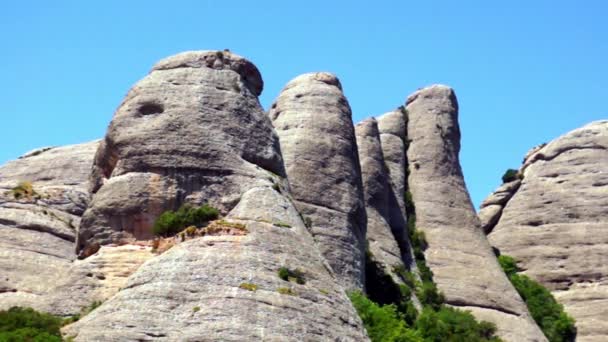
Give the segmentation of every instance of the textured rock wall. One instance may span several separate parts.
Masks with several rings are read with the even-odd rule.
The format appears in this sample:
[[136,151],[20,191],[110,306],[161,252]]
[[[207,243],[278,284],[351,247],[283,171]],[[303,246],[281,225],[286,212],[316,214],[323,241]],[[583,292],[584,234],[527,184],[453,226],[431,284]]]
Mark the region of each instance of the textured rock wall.
[[460,132],[458,124],[458,105],[454,92],[448,87],[437,85],[417,91],[407,99],[408,125],[407,131],[410,144],[407,153],[410,172],[408,183],[416,206],[417,228],[425,233],[429,246],[425,253],[427,264],[433,272],[438,287],[445,295],[447,304],[471,311],[478,319],[490,321],[497,325],[499,335],[507,341],[545,341],[545,337],[531,318],[525,305],[501,269],[481,228],[465,185],[459,161],[460,141]]
[[[106,145],[98,155],[97,174],[104,169],[102,161],[119,156],[110,178],[102,181],[88,212],[98,215],[113,207],[99,206],[107,201],[102,192],[127,200],[131,197],[112,180],[124,176],[149,177],[140,171],[126,171],[132,166],[153,164],[156,175],[177,189],[174,198],[184,197],[195,202],[204,200],[220,207],[226,214],[224,221],[214,222],[215,227],[234,227],[210,231],[207,235],[182,242],[162,254],[147,261],[128,280],[118,293],[86,317],[64,329],[64,333],[78,341],[114,340],[213,341],[302,341],[331,340],[366,341],[367,337],[360,321],[336,276],[317,248],[314,240],[292,202],[280,158],[280,151],[268,118],[261,111],[256,96],[260,92],[245,90],[248,83],[261,85],[261,80],[252,80],[233,69],[216,69],[216,52],[196,52],[169,58],[158,65],[178,65],[179,69],[154,68],[150,76],[158,88],[145,79],[136,85],[118,111],[109,131]],[[163,147],[154,134],[140,141],[139,130],[156,125],[150,121],[133,133],[131,127],[143,118],[132,116],[126,108],[138,108],[137,96],[163,102],[167,118],[142,119],[162,122],[158,127],[178,127],[183,131],[189,122],[197,130],[165,133],[174,139],[180,134],[179,142]],[[81,225],[94,241],[103,241],[105,231],[116,234],[118,225]],[[277,275],[281,267],[302,271],[304,281],[284,280]],[[197,185],[183,186],[181,172],[189,178],[200,173]],[[127,225],[133,218],[124,215],[122,221],[127,232],[138,238],[143,237]],[[231,54],[229,67],[251,64]],[[183,154],[176,153],[180,146],[190,147],[194,152]],[[130,141],[139,141],[147,146],[130,146]],[[164,148],[173,153],[173,159],[161,152]],[[163,167],[175,169],[172,173],[163,172]],[[160,94],[160,85],[169,89]],[[155,148],[160,155],[151,154]],[[173,82],[180,86],[173,90]],[[215,62],[205,62],[209,57]]]
[[199,204],[208,202],[226,213],[238,203],[239,196],[254,185],[260,173],[284,175],[284,171],[277,138],[257,98],[262,90],[262,79],[254,64],[230,52],[212,51],[182,53],[158,62],[149,74],[132,88],[117,110],[95,159],[91,190],[94,194],[90,206],[84,214],[78,237],[78,249],[83,257],[91,253],[96,245],[119,243],[152,238],[151,227],[157,216],[167,209],[176,209],[183,203]]
[[[598,121],[570,132],[546,145],[535,149],[528,154],[522,167],[524,178],[518,188],[512,192],[509,200],[501,202],[494,219],[497,223],[489,226],[489,241],[503,253],[513,256],[528,275],[551,289],[557,300],[564,304],[566,311],[577,320],[578,341],[605,341],[608,332],[608,283],[608,121]],[[484,203],[493,203],[496,193],[488,198]]]
[[[13,306],[29,306],[40,310],[55,312],[51,298],[56,291],[55,285],[67,277],[72,262],[75,258],[74,247],[77,226],[89,200],[87,190],[89,176],[94,154],[99,142],[96,141],[84,144],[35,150],[14,161],[8,163],[0,169],[0,275],[0,310]],[[22,182],[31,182],[35,194],[16,197],[12,190]]]
[[372,118],[356,124],[355,130],[361,167],[367,218],[367,241],[369,249],[376,261],[380,263],[384,268],[385,273],[389,274],[397,284],[403,282],[394,272],[392,268],[397,267],[405,268],[400,248],[391,229],[390,221],[392,189],[389,183],[388,171],[384,160],[377,121]]
[[342,92],[340,82],[334,75],[327,73],[312,73],[302,75],[289,82],[282,91],[271,109],[269,114],[279,137],[287,174],[296,206],[311,223],[311,231],[322,253],[341,280],[342,285],[346,288],[363,288],[364,280],[364,248],[366,219],[362,188],[360,167],[350,107]]

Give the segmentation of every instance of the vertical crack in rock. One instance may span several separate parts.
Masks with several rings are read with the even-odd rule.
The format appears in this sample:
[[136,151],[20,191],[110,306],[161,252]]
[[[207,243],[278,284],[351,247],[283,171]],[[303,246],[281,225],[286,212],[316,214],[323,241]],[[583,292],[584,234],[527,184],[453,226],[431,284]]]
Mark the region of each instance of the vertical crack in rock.
[[296,205],[300,211],[311,223],[311,230],[321,251],[344,286],[349,289],[357,288],[362,290],[364,283],[364,248],[366,228],[366,219],[362,188],[360,167],[350,107],[342,92],[340,82],[334,75],[327,73],[312,73],[299,76],[288,83],[280,94],[269,113],[279,137],[287,174]]
[[[597,121],[570,132],[549,143],[534,149],[527,155],[522,166],[524,177],[518,190],[505,206],[498,221],[488,236],[490,243],[503,253],[514,257],[527,275],[549,288],[558,301],[564,305],[566,311],[575,318],[578,331],[577,340],[584,341],[602,340],[608,333],[608,322],[597,317],[608,317],[608,215],[606,211],[608,207],[608,121]],[[485,202],[493,202],[494,193]]]
[[[361,321],[338,280],[330,269],[293,203],[286,180],[277,137],[257,98],[263,83],[253,64],[228,52],[203,51],[181,54],[161,61],[146,78],[136,84],[119,108],[108,131],[115,151],[101,151],[101,155],[118,156],[110,178],[103,180],[81,225],[80,242],[102,244],[100,252],[80,262],[86,262],[97,257],[107,247],[106,243],[145,238],[151,222],[159,212],[184,202],[196,204],[209,203],[221,209],[224,219],[211,224],[238,229],[238,235],[222,229],[178,244],[143,264],[126,282],[120,291],[80,321],[62,329],[66,336],[75,336],[75,341],[124,340],[149,340],[154,336],[170,341],[258,341],[335,340],[368,341]],[[282,277],[280,271],[283,267],[297,273],[299,278]],[[142,117],[139,108],[150,103],[162,104],[162,113],[160,106],[147,108]]]
[[410,173],[408,180],[409,189],[416,205],[417,227],[425,233],[428,244],[425,254],[427,264],[431,269],[439,289],[445,294],[446,303],[471,311],[479,319],[497,324],[499,336],[508,341],[546,341],[545,337],[530,316],[526,306],[501,269],[481,228],[465,185],[459,160],[460,142],[460,132],[458,124],[458,106],[454,92],[446,86],[435,85],[418,91],[407,99],[408,124],[407,133],[410,144],[407,153]]

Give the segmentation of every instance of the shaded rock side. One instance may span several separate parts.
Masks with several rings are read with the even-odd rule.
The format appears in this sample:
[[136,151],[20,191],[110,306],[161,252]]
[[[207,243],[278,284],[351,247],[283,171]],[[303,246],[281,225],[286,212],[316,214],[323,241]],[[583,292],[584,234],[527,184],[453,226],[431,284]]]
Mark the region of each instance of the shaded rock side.
[[406,117],[402,110],[398,109],[381,115],[377,120],[384,162],[387,168],[389,183],[388,196],[389,220],[392,231],[401,249],[402,259],[407,266],[411,269],[416,269],[415,263],[407,229],[407,217],[404,199],[407,184],[406,175],[407,165],[406,147],[408,143],[406,132]]
[[158,62],[149,74],[134,86],[118,108],[96,155],[91,180],[92,202],[83,217],[78,236],[78,251],[83,258],[94,252],[98,245],[129,242],[152,238],[151,225],[164,210],[177,209],[183,202],[197,205],[208,202],[226,214],[237,204],[242,193],[254,186],[260,175],[285,175],[277,137],[257,98],[261,92],[263,83],[257,68],[246,59],[226,51],[198,51],[179,54]]
[[311,73],[302,75],[290,81],[281,92],[269,113],[280,140],[286,170],[297,208],[311,224],[310,229],[322,253],[341,280],[342,285],[349,289],[354,288],[362,289],[364,282],[364,249],[366,218],[363,198],[360,168],[350,106],[343,94],[339,80],[334,75],[327,73]]
[[577,341],[605,341],[608,337],[608,282],[608,121],[598,121],[568,133],[528,154],[522,167],[524,177],[519,188],[508,202],[502,203],[501,214],[488,236],[492,245],[500,249],[501,253],[513,256],[526,274],[551,289],[556,298],[575,319],[578,330]]
[[376,119],[371,118],[356,124],[355,130],[361,167],[366,212],[367,216],[367,241],[369,250],[373,255],[375,260],[383,266],[385,273],[390,275],[395,283],[403,283],[398,275],[392,270],[396,267],[406,269],[401,256],[401,251],[391,229],[390,222],[390,198],[392,190],[390,189],[388,172],[384,160],[378,127]]
[[28,306],[44,311],[56,312],[52,304],[52,297],[56,291],[55,285],[68,276],[72,261],[75,259],[74,249],[76,237],[76,228],[89,201],[88,188],[88,179],[99,140],[83,144],[39,149],[8,163],[0,168],[0,275],[0,310],[13,306]]
[[458,124],[458,104],[453,90],[440,84],[419,90],[407,99],[408,126],[407,132],[410,143],[407,153],[410,173],[408,184],[416,206],[417,228],[425,233],[428,244],[425,254],[427,265],[432,269],[437,286],[445,295],[447,304],[470,311],[479,319],[496,323],[500,337],[507,341],[546,341],[545,337],[530,316],[526,306],[501,269],[482,230],[465,185],[459,160],[460,142],[460,132]]

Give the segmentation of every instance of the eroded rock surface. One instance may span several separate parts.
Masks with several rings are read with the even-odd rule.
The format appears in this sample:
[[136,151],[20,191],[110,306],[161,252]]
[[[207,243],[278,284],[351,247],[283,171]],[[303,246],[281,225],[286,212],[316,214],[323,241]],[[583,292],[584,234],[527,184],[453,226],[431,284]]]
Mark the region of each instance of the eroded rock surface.
[[390,198],[392,191],[389,184],[389,175],[384,160],[377,121],[372,118],[358,123],[355,127],[359,156],[361,167],[367,218],[367,240],[369,249],[376,261],[382,265],[386,274],[390,275],[397,284],[403,282],[393,271],[395,267],[406,269],[402,259],[400,248],[392,232],[390,224]]
[[244,58],[226,51],[199,51],[182,53],[158,62],[151,72],[131,89],[117,110],[95,159],[91,190],[94,194],[90,206],[84,214],[78,237],[78,250],[84,258],[93,251],[96,244],[122,243],[151,238],[153,221],[165,210],[175,209],[183,203],[198,204],[209,203],[226,213],[238,203],[240,195],[253,186],[261,173],[266,175],[265,182],[274,174],[285,175],[277,138],[257,98],[261,91],[263,82],[255,66]]
[[343,94],[339,80],[334,75],[327,73],[312,73],[302,75],[290,81],[283,89],[269,113],[280,140],[286,170],[297,208],[311,222],[311,230],[321,252],[341,279],[342,285],[346,288],[363,288],[364,280],[364,249],[366,218],[363,198],[360,168],[350,106]]
[[604,341],[608,335],[608,322],[603,318],[608,317],[608,121],[598,121],[570,132],[546,145],[534,149],[526,158],[522,167],[524,177],[519,188],[506,203],[502,203],[500,219],[492,226],[488,237],[492,245],[500,249],[501,253],[513,256],[528,275],[552,290],[558,301],[564,304],[566,311],[576,319],[578,331],[577,341]]
[[408,125],[407,132],[410,143],[407,153],[410,172],[408,184],[416,206],[417,228],[425,233],[429,246],[425,253],[427,264],[433,272],[438,287],[445,295],[447,304],[471,311],[479,319],[497,324],[499,336],[508,341],[546,341],[545,337],[530,316],[525,305],[501,269],[483,232],[467,191],[459,161],[460,141],[460,132],[458,124],[458,104],[453,90],[438,84],[416,92],[407,99]]
[[[257,102],[261,80],[252,79],[252,64],[234,55],[224,53],[223,61],[216,52],[197,52],[172,57],[158,64],[149,76],[135,86],[117,112],[97,159],[95,184],[101,185],[96,193],[82,226],[84,241],[92,241],[102,243],[144,238],[142,217],[130,209],[122,211],[118,206],[121,200],[153,217],[156,210],[185,202],[197,204],[207,202],[220,208],[225,218],[210,225],[216,228],[203,236],[184,241],[144,263],[127,281],[119,292],[90,314],[62,331],[78,341],[117,340],[209,341],[302,341],[330,340],[367,341],[361,322],[334,273],[317,248],[314,240],[292,202],[280,155],[279,145],[269,120]],[[143,103],[162,101],[164,111],[142,119],[138,114]],[[280,279],[278,272],[281,267],[302,271],[303,279]],[[122,215],[118,218],[102,213],[112,213],[117,208]],[[113,165],[113,171],[105,177],[107,165]]]
[[76,228],[89,200],[88,190],[88,180],[94,155],[99,142],[95,141],[89,143],[60,147],[39,149],[26,154],[17,160],[8,163],[0,169],[0,310],[15,306],[28,306],[44,311],[57,312],[52,304],[52,297],[56,291],[55,286],[68,276],[72,261],[75,259],[74,248],[76,236]]

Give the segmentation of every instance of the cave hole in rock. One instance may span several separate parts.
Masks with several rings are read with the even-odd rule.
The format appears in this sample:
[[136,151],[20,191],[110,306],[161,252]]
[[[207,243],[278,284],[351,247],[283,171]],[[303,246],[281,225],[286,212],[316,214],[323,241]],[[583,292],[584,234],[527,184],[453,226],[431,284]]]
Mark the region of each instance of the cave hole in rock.
[[164,108],[161,104],[155,103],[144,103],[139,107],[138,112],[142,115],[148,115],[159,114],[164,112]]

